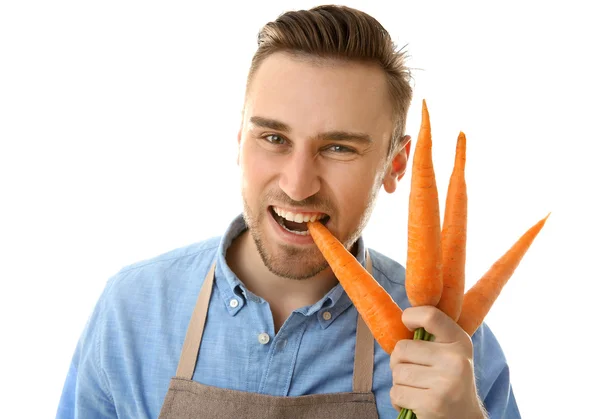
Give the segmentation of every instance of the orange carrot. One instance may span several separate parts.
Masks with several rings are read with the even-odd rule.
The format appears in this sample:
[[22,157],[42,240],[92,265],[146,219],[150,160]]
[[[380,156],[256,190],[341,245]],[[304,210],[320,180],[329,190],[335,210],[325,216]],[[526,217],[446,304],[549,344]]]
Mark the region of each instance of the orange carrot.
[[375,339],[386,353],[391,354],[397,342],[402,339],[412,339],[412,332],[402,323],[402,310],[387,292],[369,273],[343,245],[321,222],[307,222],[309,231],[315,243],[329,264],[333,272],[346,292],[348,296],[372,333]]
[[534,240],[543,227],[550,213],[547,216],[539,221],[522,235],[508,251],[499,259],[495,262],[482,278],[480,278],[464,296],[462,311],[457,323],[470,335],[473,335],[480,326],[505,285],[517,267]]
[[459,318],[463,299],[465,283],[466,245],[467,233],[467,192],[465,178],[466,146],[466,138],[464,133],[460,131],[456,147],[454,167],[451,175],[446,198],[444,219],[441,237],[443,284],[443,291],[437,307],[455,321]]
[[411,185],[409,197],[408,224],[408,239],[405,284],[407,296],[412,306],[430,305],[436,306],[440,299],[443,287],[441,256],[441,236],[439,203],[432,158],[432,147],[431,130],[428,110],[424,99],[422,109],[422,121],[413,159]]

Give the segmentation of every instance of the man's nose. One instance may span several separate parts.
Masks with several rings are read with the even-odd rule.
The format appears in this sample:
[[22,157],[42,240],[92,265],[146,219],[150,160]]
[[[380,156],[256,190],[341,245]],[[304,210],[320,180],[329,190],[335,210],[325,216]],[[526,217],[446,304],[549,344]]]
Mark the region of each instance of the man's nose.
[[320,179],[318,169],[318,163],[315,159],[314,155],[307,151],[296,151],[291,153],[283,167],[279,182],[280,188],[292,199],[296,201],[301,201],[317,193],[320,188]]

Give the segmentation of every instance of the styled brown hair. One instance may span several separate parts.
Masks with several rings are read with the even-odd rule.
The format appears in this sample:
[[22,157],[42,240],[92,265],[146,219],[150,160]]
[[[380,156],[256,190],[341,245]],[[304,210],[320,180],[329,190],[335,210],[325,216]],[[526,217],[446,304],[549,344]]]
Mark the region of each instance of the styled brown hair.
[[261,63],[271,54],[282,51],[298,56],[317,58],[332,58],[342,60],[377,64],[383,69],[387,77],[395,121],[395,125],[388,152],[388,157],[397,150],[404,135],[408,110],[412,97],[412,89],[410,85],[411,74],[405,63],[406,57],[405,52],[397,49],[388,32],[376,19],[366,13],[346,6],[322,5],[309,10],[289,11],[263,26],[258,35],[258,48],[252,59],[246,85],[248,91],[252,79]]

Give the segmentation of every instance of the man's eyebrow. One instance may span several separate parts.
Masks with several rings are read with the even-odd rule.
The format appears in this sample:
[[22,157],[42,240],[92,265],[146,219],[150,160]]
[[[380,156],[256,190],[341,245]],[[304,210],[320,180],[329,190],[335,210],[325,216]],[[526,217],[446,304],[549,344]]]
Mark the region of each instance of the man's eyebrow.
[[342,131],[337,130],[335,131],[331,131],[318,134],[317,138],[321,139],[324,141],[333,141],[354,142],[363,143],[361,144],[369,145],[373,143],[372,138],[368,134],[362,133]]
[[[344,141],[357,142],[369,145],[373,143],[372,139],[368,134],[356,132],[351,132],[340,130],[336,130],[317,134],[317,138],[324,141]],[[291,128],[286,123],[272,119],[258,116],[252,116],[250,119],[250,123],[257,127],[269,129],[287,133],[291,132]]]
[[290,127],[286,124],[282,122],[272,119],[262,117],[258,116],[252,116],[250,119],[250,123],[258,127],[270,129],[274,130],[288,133],[291,131]]

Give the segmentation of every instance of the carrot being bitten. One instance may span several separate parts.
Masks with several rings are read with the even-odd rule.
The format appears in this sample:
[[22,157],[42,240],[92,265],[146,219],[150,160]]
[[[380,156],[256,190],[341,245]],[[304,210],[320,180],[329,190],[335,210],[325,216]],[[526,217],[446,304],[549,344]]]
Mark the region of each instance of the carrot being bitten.
[[413,333],[402,323],[402,310],[387,292],[325,226],[318,221],[307,223],[309,231],[315,243],[329,264],[333,272],[373,335],[375,339],[386,353],[391,354],[396,343],[402,339],[412,339]]

